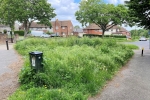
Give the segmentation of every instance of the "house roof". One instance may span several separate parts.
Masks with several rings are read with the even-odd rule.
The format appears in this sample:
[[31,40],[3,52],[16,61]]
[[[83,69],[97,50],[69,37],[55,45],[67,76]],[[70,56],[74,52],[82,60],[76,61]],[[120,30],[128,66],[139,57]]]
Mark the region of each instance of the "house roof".
[[0,27],[9,27],[9,26],[2,24],[0,24]]
[[118,30],[123,32],[124,30],[125,32],[128,31],[124,28],[118,25],[114,26],[110,29],[120,29]]
[[83,29],[101,29],[98,25],[94,24],[91,24],[85,28]]
[[43,28],[48,27],[50,27],[43,24],[39,24],[36,22],[32,22],[31,26],[30,27]]
[[71,20],[59,21],[58,19],[55,21],[51,21],[52,26],[55,26],[56,23],[59,23],[60,26],[68,26],[68,23],[71,23],[72,25]]

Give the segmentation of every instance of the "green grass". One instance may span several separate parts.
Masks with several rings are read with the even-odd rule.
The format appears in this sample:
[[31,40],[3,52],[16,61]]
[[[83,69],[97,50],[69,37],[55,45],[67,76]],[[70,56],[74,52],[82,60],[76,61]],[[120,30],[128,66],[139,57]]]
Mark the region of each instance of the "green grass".
[[[25,62],[19,76],[19,81],[21,85],[19,89],[11,96],[10,95],[9,100],[87,100],[88,97],[94,95],[100,91],[108,80],[110,80],[113,76],[119,69],[121,67],[128,61],[128,59],[132,57],[133,53],[132,48],[123,44],[117,44],[116,40],[111,39],[89,38],[76,38],[72,37],[70,38],[53,38],[48,39],[36,38],[31,38],[20,41],[15,45],[15,49],[24,57]],[[30,67],[29,56],[30,51],[43,51],[43,62],[44,68],[42,72],[35,73]]]
[[128,38],[117,38],[109,37],[105,37],[103,38],[110,40],[108,39],[112,39],[118,42],[130,42],[139,41],[137,39],[133,39],[133,38],[129,40],[126,39]]
[[127,47],[133,50],[135,50],[139,49],[139,47],[133,44],[125,44]]

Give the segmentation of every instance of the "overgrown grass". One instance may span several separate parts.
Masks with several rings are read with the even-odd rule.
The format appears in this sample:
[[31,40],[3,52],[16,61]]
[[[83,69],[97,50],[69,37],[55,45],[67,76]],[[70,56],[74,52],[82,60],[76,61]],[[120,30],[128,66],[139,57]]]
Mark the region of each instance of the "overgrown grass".
[[133,50],[135,50],[139,49],[139,47],[133,44],[125,44],[127,47]]
[[[10,95],[9,100],[87,100],[88,97],[97,93],[105,84],[109,80],[110,80],[119,68],[124,65],[133,54],[133,52],[130,47],[123,44],[117,44],[113,39],[109,39],[91,38],[70,38],[49,39],[33,38],[28,39],[19,42],[15,45],[15,49],[24,57],[25,62],[19,76],[19,82],[21,83],[21,87],[11,96]],[[36,73],[31,69],[29,59],[29,51],[42,51],[44,55],[43,54],[44,63],[43,61],[44,68],[43,72]]]
[[112,39],[118,42],[133,42],[138,40],[133,38],[131,39],[126,40],[128,39],[126,38],[120,38],[108,37],[103,37],[106,39]]

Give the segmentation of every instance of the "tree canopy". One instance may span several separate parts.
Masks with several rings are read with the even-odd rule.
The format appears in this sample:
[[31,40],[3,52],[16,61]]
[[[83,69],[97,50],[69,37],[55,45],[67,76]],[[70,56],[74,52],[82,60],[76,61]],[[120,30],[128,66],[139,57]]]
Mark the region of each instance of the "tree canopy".
[[75,31],[76,30],[81,28],[79,27],[81,26],[78,25],[74,26]]
[[135,30],[137,29],[133,30],[130,31],[132,38],[138,38],[139,40],[139,37],[143,36],[147,38],[149,37],[148,34],[148,30],[142,29]]
[[149,24],[150,20],[150,15],[149,17],[150,13],[150,1],[148,0],[129,0],[131,1],[127,1],[126,4],[129,9],[130,13],[130,16],[134,18],[131,19],[131,21],[135,23],[139,26],[141,26],[145,28],[146,29],[150,29],[150,22]]
[[57,15],[54,12],[54,8],[52,8],[50,3],[47,2],[47,0],[0,0],[1,4],[2,5],[4,5],[0,8],[2,9],[1,13],[4,13],[5,16],[1,17],[2,22],[8,24],[8,23],[6,23],[9,19],[9,23],[10,23],[10,20],[14,21],[18,21],[22,23],[23,23],[23,25],[25,29],[25,37],[29,31],[29,28],[32,22],[35,21],[39,21],[39,23],[44,24],[50,27],[51,27],[51,25],[50,20]]
[[82,23],[83,26],[89,24],[93,23],[99,26],[102,30],[102,35],[104,35],[104,32],[109,29],[116,25],[120,25],[124,23],[128,23],[126,21],[128,18],[128,11],[125,6],[121,5],[118,5],[116,6],[112,4],[106,4],[100,0],[82,0],[79,6],[79,10],[75,13],[76,19],[81,23]]

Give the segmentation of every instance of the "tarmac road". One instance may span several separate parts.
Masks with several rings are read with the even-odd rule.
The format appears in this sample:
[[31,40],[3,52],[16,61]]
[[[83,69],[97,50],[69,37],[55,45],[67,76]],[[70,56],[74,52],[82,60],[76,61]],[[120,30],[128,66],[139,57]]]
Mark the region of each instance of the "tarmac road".
[[[150,56],[149,41],[139,41],[135,42],[130,42],[130,44],[135,44],[139,46],[140,48],[140,50],[134,50],[135,54],[133,57],[126,66],[124,66],[120,72],[116,75],[112,81],[107,84],[107,85],[100,94],[94,97],[89,99],[90,100],[150,100]],[[144,47],[144,56],[141,56],[141,48]]]

